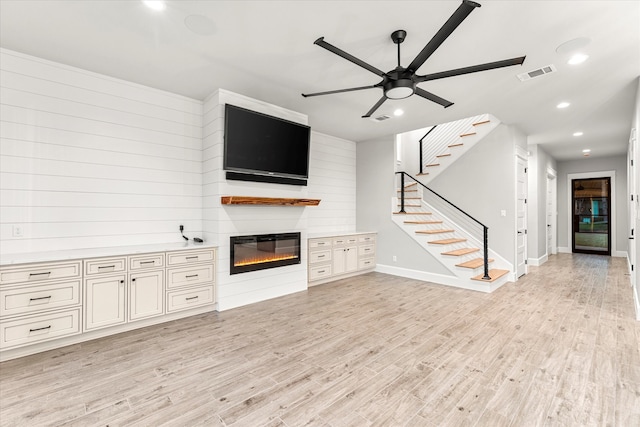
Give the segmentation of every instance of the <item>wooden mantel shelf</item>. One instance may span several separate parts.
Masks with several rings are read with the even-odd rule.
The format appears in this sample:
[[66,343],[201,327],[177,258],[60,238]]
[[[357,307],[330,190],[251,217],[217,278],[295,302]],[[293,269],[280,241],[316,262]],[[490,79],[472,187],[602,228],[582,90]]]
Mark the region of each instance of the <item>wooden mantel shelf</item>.
[[285,198],[249,197],[251,196],[221,196],[221,205],[262,205],[285,206],[316,206],[320,204],[320,199]]

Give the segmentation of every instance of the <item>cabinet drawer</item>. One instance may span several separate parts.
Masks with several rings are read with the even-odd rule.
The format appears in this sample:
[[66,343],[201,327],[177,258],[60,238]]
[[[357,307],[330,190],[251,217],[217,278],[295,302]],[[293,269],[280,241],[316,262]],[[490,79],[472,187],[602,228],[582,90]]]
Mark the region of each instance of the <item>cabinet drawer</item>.
[[361,270],[366,269],[373,268],[376,266],[375,259],[373,258],[370,258],[366,259],[360,259],[359,262],[358,268]]
[[361,243],[368,243],[366,242],[374,243],[376,239],[376,236],[374,235],[360,235],[358,241]]
[[214,288],[211,284],[210,286],[206,286],[181,290],[176,290],[167,292],[167,312],[173,312],[187,309],[203,305],[214,303]]
[[309,269],[309,282],[325,278],[331,276],[332,272],[332,267],[331,265],[327,265],[325,266],[313,267]]
[[129,256],[129,269],[133,271],[134,270],[153,268],[160,267],[164,266],[164,253],[154,253],[152,254],[147,254],[141,255]]
[[328,238],[323,238],[325,239],[310,239],[308,244],[310,249],[311,248],[315,248],[330,247],[332,244],[332,239]]
[[81,261],[75,261],[74,262],[47,264],[34,264],[25,266],[13,267],[6,267],[0,268],[0,284],[4,285],[8,284],[36,282],[53,279],[61,279],[79,277],[81,276]]
[[214,267],[212,263],[208,265],[196,266],[183,268],[167,269],[167,288],[173,288],[183,286],[188,286],[203,283],[214,282]]
[[80,308],[64,311],[3,322],[0,328],[0,348],[5,349],[18,347],[38,342],[42,342],[66,336],[74,335],[80,333]]
[[333,245],[337,246],[341,245],[350,244],[354,244],[358,241],[357,237],[353,236],[354,237],[338,237],[333,239]]
[[119,257],[115,258],[104,258],[85,260],[84,262],[85,270],[85,275],[91,275],[108,273],[121,272],[126,270],[127,263],[125,257]]
[[80,298],[81,280],[76,280],[33,286],[16,287],[9,289],[4,289],[0,290],[0,317],[30,314],[39,311],[62,308],[68,306],[80,304]]
[[358,252],[359,256],[366,257],[370,257],[375,255],[375,246],[373,245],[362,245],[358,247]]
[[214,257],[214,253],[213,249],[209,250],[189,251],[181,251],[171,252],[167,253],[167,265],[170,266],[186,265],[196,263],[211,261],[213,261]]
[[320,251],[314,251],[309,254],[309,262],[312,263],[316,263],[326,261],[330,261],[331,259],[331,250],[324,250]]

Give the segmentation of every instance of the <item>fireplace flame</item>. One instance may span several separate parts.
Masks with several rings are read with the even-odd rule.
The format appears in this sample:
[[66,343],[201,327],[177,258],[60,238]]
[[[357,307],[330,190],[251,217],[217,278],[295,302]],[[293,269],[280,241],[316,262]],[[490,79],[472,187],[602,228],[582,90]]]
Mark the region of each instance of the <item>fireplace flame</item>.
[[262,257],[255,257],[243,259],[234,263],[234,267],[246,266],[250,265],[266,263],[276,261],[287,260],[291,259],[295,259],[298,257],[294,254],[273,254],[273,255]]

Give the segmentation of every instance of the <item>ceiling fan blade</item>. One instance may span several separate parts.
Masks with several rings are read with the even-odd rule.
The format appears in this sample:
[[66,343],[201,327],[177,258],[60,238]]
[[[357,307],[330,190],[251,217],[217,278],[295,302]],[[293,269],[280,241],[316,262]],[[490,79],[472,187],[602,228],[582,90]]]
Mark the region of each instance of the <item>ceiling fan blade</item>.
[[437,96],[420,88],[416,88],[415,93],[415,94],[420,96],[426,99],[441,105],[445,108],[449,107],[454,104],[454,103]]
[[371,116],[386,100],[387,98],[384,94],[380,99],[366,114],[361,117],[363,118],[367,118]]
[[371,86],[366,86],[350,88],[336,90],[306,94],[302,94],[303,97],[308,97],[324,95],[340,93],[347,92],[369,89],[379,87],[376,85],[369,85]]
[[463,0],[461,5],[458,8],[433,37],[411,63],[407,68],[408,70],[417,71],[424,63],[446,39],[463,21],[474,9],[481,6],[480,4],[469,0]]
[[466,74],[484,71],[522,64],[527,56],[520,57],[472,66],[456,69],[435,73],[429,74],[422,76],[415,76],[416,82],[421,82],[456,76]]
[[324,37],[320,37],[313,43],[337,55],[342,57],[355,64],[369,71],[382,77],[384,77],[385,73],[377,68],[370,65],[348,53],[324,41]]

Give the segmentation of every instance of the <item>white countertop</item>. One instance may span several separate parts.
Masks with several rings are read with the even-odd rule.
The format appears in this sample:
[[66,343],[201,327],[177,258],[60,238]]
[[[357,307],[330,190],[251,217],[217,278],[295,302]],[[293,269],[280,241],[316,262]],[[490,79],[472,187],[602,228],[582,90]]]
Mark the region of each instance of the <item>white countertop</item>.
[[194,250],[206,248],[214,248],[218,246],[206,243],[178,242],[145,245],[104,247],[96,248],[87,248],[67,250],[59,250],[39,252],[4,254],[0,255],[0,265],[8,265],[29,263],[59,261],[76,259],[137,254],[144,253],[160,252],[182,250]]
[[337,237],[354,235],[377,234],[377,231],[355,231],[353,232],[333,232],[315,233],[311,233],[307,235],[308,239],[316,238]]

